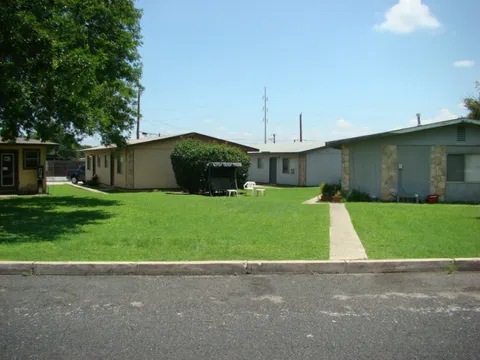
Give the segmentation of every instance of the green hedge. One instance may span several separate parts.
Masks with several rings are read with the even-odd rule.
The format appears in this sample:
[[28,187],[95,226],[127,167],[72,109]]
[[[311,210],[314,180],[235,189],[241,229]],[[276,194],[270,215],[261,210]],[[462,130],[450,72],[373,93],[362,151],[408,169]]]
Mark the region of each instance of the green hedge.
[[326,196],[330,197],[334,196],[337,192],[341,190],[341,188],[340,184],[330,183],[322,183],[320,186],[319,191],[320,189],[320,194]]
[[212,142],[207,143],[192,139],[187,139],[177,142],[171,155],[171,160],[173,169],[177,183],[181,188],[191,193],[197,193],[204,189],[207,176],[206,167],[209,162],[238,162],[242,164],[242,167],[237,169],[237,179],[240,187],[246,180],[251,160],[249,155],[239,148]]

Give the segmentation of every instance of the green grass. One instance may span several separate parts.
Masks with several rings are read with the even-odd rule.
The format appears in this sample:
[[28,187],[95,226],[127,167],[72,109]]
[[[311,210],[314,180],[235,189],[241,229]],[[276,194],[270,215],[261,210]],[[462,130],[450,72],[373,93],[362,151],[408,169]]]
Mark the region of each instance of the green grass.
[[0,260],[22,260],[53,261],[57,260],[150,261],[272,259],[329,259],[329,218],[328,205],[301,205],[302,202],[317,195],[317,188],[294,188],[268,189],[264,197],[243,196],[236,198],[199,196],[195,195],[173,195],[162,192],[136,193],[98,194],[68,186],[50,186],[51,195],[45,196],[8,198],[0,200]]
[[348,203],[347,208],[350,214],[354,226],[363,244],[370,259],[411,258],[460,257],[480,257],[480,205],[460,205],[438,204],[432,205],[365,203]]

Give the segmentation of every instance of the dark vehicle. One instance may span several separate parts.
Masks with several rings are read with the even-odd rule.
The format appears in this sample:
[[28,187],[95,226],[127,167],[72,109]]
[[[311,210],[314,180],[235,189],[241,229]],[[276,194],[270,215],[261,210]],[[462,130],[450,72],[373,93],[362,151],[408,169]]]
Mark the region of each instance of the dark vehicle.
[[70,179],[73,184],[77,184],[80,181],[84,183],[85,183],[85,165],[81,165],[78,169],[74,170],[68,170],[66,176],[69,181]]

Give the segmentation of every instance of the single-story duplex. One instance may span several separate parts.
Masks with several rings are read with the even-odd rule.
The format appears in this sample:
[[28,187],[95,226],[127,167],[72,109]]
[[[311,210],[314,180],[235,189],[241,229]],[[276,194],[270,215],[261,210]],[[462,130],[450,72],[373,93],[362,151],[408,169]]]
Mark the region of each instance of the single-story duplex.
[[46,158],[46,153],[58,146],[58,144],[51,142],[44,142],[34,139],[16,138],[16,141],[5,141],[0,138],[0,194],[33,194],[45,192],[46,186],[46,178],[45,174]]
[[86,179],[90,180],[95,173],[98,177],[100,183],[126,189],[161,189],[178,188],[172,166],[170,156],[176,143],[183,139],[195,139],[206,142],[213,142],[237,147],[246,152],[256,150],[255,148],[194,132],[184,134],[145,138],[128,141],[126,147],[118,149],[115,145],[107,146],[100,146],[82,150],[85,154],[86,160]]
[[411,127],[363,136],[327,142],[327,146],[342,150],[342,190],[356,189],[375,196],[383,200],[391,200],[399,196],[417,194],[422,201],[429,195],[438,195],[440,201],[455,202],[480,202],[480,121],[462,118]]
[[281,143],[272,144],[252,145],[258,148],[258,151],[249,151],[252,160],[248,175],[248,179],[259,183],[270,184],[302,186],[317,186],[324,182],[331,183],[339,183],[341,179],[341,154],[340,150],[326,147],[324,142],[296,142],[287,144]]

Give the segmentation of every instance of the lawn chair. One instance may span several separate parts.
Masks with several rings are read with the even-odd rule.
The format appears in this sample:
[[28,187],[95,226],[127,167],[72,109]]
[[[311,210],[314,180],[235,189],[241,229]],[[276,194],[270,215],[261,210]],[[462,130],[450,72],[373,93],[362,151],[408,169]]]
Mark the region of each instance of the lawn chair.
[[244,184],[244,189],[248,195],[248,190],[251,190],[252,192],[252,196],[254,196],[257,191],[263,195],[265,190],[266,189],[257,187],[256,183],[252,181],[249,181]]

